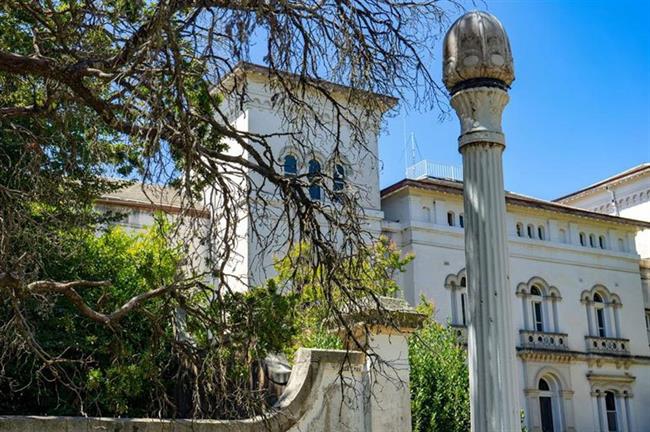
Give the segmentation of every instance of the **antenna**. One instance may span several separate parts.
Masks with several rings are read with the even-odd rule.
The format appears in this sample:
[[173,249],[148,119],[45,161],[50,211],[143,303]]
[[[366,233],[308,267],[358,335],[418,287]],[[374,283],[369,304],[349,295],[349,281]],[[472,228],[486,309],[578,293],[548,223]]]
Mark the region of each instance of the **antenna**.
[[411,132],[410,136],[409,149],[410,154],[408,160],[409,165],[412,166],[419,162],[422,158],[417,142],[416,137],[414,132]]

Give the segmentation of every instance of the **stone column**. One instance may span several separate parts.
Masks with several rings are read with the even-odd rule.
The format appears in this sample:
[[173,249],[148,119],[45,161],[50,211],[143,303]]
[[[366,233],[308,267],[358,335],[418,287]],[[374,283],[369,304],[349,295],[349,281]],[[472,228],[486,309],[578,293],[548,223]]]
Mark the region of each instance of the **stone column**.
[[600,392],[597,399],[598,401],[598,409],[600,420],[600,425],[601,429],[600,430],[604,431],[604,432],[608,430],[608,425],[606,413],[605,394],[606,393]]
[[562,390],[560,393],[562,401],[565,422],[566,432],[575,432],[575,421],[573,409],[573,400],[574,391],[570,390]]
[[507,90],[514,77],[512,57],[508,39],[500,22],[493,16],[483,12],[474,11],[466,14],[453,25],[445,37],[444,68],[444,81],[451,95],[451,104],[458,116],[461,126],[459,149],[463,158],[465,235],[465,244],[469,305],[468,346],[470,378],[470,395],[472,432],[520,431],[519,389],[516,376],[517,368],[512,315],[512,297],[509,276],[505,201],[502,160],[506,140],[500,126],[502,113],[509,99]]

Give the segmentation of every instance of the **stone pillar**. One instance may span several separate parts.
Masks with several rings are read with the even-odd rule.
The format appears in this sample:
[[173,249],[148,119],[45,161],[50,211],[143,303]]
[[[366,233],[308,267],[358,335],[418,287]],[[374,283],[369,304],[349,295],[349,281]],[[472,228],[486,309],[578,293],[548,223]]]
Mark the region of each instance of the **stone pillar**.
[[621,413],[617,415],[618,419],[618,425],[620,426],[621,432],[629,432],[627,417],[626,407],[625,402],[624,395],[618,394],[616,397],[615,402],[617,409],[617,413]]
[[575,421],[573,409],[573,400],[574,391],[570,390],[563,390],[560,392],[562,403],[565,422],[566,432],[575,432]]
[[557,305],[558,300],[554,297],[551,298],[552,302],[553,317],[554,327],[553,326],[555,334],[560,332]]
[[466,14],[453,24],[445,39],[444,64],[444,82],[451,95],[451,104],[458,116],[461,126],[459,149],[463,158],[466,268],[467,267],[469,305],[468,346],[470,378],[470,395],[472,432],[515,431],[520,429],[519,389],[516,376],[517,368],[513,326],[511,289],[509,277],[505,198],[503,177],[502,154],[505,148],[505,138],[501,128],[501,115],[509,99],[507,90],[514,79],[513,65],[509,42],[501,23],[493,16],[483,12],[474,11]]
[[356,312],[344,316],[345,321],[349,323],[355,340],[350,339],[344,331],[340,333],[348,349],[358,350],[357,342],[362,343],[369,354],[366,361],[364,406],[366,430],[370,432],[391,431],[411,432],[411,405],[409,384],[410,370],[408,359],[408,336],[418,328],[426,317],[418,313],[403,300],[389,297],[378,297],[377,300],[369,299],[362,303],[363,307]]
[[606,413],[605,397],[605,393],[600,392],[597,399],[598,401],[598,410],[600,421],[600,429],[604,432],[608,430],[608,425]]

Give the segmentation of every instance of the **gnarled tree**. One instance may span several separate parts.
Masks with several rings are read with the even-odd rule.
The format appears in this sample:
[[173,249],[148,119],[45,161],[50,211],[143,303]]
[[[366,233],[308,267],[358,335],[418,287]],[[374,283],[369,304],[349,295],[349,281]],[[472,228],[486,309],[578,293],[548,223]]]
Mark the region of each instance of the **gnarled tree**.
[[[113,329],[132,311],[153,300],[165,299],[185,310],[194,326],[203,330],[227,329],[229,315],[204,313],[221,302],[239,276],[233,270],[242,212],[249,215],[250,230],[261,246],[255,253],[268,256],[281,238],[284,251],[301,240],[310,243],[310,258],[326,297],[331,287],[342,287],[352,309],[360,296],[350,291],[364,270],[340,267],[369,240],[361,207],[363,189],[337,189],[334,174],[285,176],[270,141],[280,136],[307,152],[316,151],[324,139],[332,144],[330,158],[336,163],[345,151],[365,151],[368,125],[379,128],[381,114],[399,98],[424,107],[444,106],[443,92],[429,70],[434,46],[457,3],[426,0],[213,1],[209,0],[5,0],[0,5],[0,290],[7,313],[2,324],[17,338],[2,340],[3,347],[18,346],[35,354],[54,379],[73,385],[57,367],[67,360],[66,353],[43,350],[24,311],[30,301],[45,304],[63,296],[82,316]],[[145,185],[172,185],[181,207],[176,234],[194,238],[176,275],[168,283],[135,296],[113,310],[83,294],[89,290],[106,289],[111,280],[53,280],[43,261],[69,250],[61,245],[66,233],[95,228],[110,217],[93,211],[93,200],[121,185],[114,177],[136,180]],[[238,130],[227,110],[249,103],[248,75],[262,73],[273,95],[274,109],[292,128],[269,133]],[[189,341],[182,356],[193,372],[188,385],[196,402],[191,416],[233,416],[248,412],[222,413],[209,408],[210,388],[219,393],[219,386],[198,386],[198,380],[219,380]],[[309,199],[308,188],[317,181],[331,204]],[[255,43],[261,48],[262,69],[245,64]],[[207,348],[228,344],[228,331],[210,332],[213,342]],[[315,108],[314,100],[327,103],[330,116]],[[198,288],[203,294],[203,304],[193,302]],[[337,307],[330,309],[334,319],[342,319]],[[197,211],[208,217],[196,218]]]

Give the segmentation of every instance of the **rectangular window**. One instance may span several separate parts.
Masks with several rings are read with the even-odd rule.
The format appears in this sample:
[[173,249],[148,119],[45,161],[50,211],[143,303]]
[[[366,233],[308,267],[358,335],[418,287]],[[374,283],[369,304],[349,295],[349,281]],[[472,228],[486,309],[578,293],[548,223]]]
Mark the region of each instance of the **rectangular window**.
[[619,432],[617,417],[616,407],[616,403],[614,394],[610,392],[606,392],[605,397],[606,412],[607,422],[607,428],[609,432]]
[[597,308],[596,310],[597,326],[598,332],[598,336],[603,337],[607,336],[606,335],[605,330],[604,309],[602,308]]
[[532,303],[533,309],[533,317],[535,329],[537,331],[543,331],[542,309],[542,307],[541,302],[534,302]]

